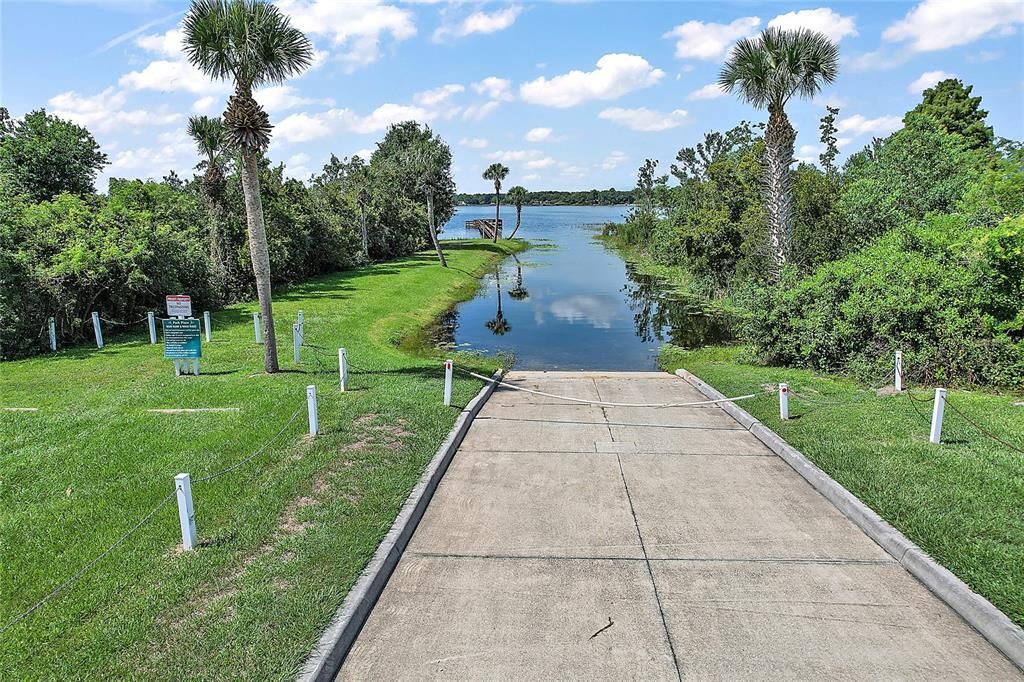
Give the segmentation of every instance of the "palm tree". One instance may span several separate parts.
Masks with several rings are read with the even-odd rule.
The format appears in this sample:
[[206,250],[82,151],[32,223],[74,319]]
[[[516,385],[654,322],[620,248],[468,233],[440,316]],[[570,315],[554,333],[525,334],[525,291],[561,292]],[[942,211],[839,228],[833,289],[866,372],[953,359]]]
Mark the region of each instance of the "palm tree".
[[[523,285],[522,263],[513,252],[512,256],[516,263],[517,272],[516,283],[515,287],[509,290],[508,295],[514,300],[521,301],[527,299],[530,295]],[[510,190],[509,194],[511,195],[512,191]]]
[[510,188],[507,194],[509,200],[514,204],[516,211],[516,224],[513,232],[509,235],[508,239],[512,239],[519,228],[521,223],[521,216],[522,208],[527,196],[527,190],[523,187],[518,185]]
[[493,163],[484,172],[482,177],[486,180],[491,180],[494,182],[496,201],[496,219],[494,224],[493,237],[493,242],[497,242],[498,228],[500,217],[500,197],[501,183],[507,176],[509,172],[508,168],[500,163]]
[[504,317],[502,306],[502,295],[500,277],[500,270],[496,269],[495,275],[497,290],[497,307],[496,316],[492,319],[486,322],[485,325],[494,335],[502,336],[511,330],[511,326]]
[[450,152],[446,144],[439,138],[432,138],[426,139],[418,139],[408,151],[407,163],[414,171],[417,181],[417,186],[423,193],[426,201],[428,230],[432,242],[442,267],[447,267],[446,260],[437,237],[437,231],[434,221],[434,197],[444,180],[446,169],[446,157],[450,158]]
[[720,73],[718,83],[725,92],[737,91],[741,99],[770,112],[765,138],[765,195],[774,274],[777,280],[786,261],[792,230],[791,167],[796,134],[784,110],[785,105],[794,94],[809,99],[819,92],[823,85],[833,82],[838,75],[838,46],[821,32],[805,29],[792,30],[770,27],[757,37],[738,40]]
[[235,88],[223,117],[227,140],[241,156],[241,175],[245,204],[249,245],[263,323],[265,371],[278,372],[278,365],[271,299],[271,273],[259,184],[259,160],[269,144],[272,127],[267,114],[253,97],[253,89],[268,84],[279,84],[305,70],[312,63],[312,45],[301,31],[291,26],[289,18],[265,0],[194,0],[183,22],[184,50],[188,60],[202,72],[217,80],[232,79]]
[[210,219],[209,238],[210,256],[216,270],[218,279],[223,279],[225,268],[225,258],[222,228],[225,217],[224,195],[226,184],[223,166],[227,151],[225,129],[219,117],[193,116],[188,120],[187,133],[195,142],[198,152],[206,158],[198,165],[205,170],[202,182],[202,188],[207,204]]

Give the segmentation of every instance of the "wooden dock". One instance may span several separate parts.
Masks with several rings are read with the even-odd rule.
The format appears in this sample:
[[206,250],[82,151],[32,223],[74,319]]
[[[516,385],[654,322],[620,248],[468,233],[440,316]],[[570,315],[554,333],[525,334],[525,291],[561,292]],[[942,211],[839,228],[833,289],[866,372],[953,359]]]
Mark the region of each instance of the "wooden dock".
[[[465,226],[467,230],[473,229],[479,231],[482,237],[489,238],[494,238],[495,234],[495,220],[491,219],[474,219],[466,221]],[[497,219],[497,236],[501,237],[502,231],[502,219]]]

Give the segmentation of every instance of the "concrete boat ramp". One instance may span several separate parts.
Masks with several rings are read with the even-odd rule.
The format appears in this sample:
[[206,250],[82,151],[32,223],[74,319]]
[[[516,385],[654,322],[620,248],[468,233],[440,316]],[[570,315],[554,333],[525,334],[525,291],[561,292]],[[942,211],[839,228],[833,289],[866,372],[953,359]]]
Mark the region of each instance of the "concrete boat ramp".
[[[453,459],[401,559],[347,657],[338,678],[346,680],[439,679],[505,680],[518,679],[645,680],[708,679],[1020,679],[1021,671],[718,405],[661,408],[613,407],[576,403],[500,387],[484,405]],[[662,373],[514,372],[505,380],[512,385],[595,402],[672,403],[707,400],[681,378]]]

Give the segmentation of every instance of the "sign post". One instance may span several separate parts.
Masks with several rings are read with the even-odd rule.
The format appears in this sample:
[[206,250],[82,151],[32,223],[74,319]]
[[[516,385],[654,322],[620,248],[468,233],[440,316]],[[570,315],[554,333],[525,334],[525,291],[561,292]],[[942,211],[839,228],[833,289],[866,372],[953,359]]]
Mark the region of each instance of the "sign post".
[[174,295],[166,297],[167,305],[168,319],[163,320],[164,358],[174,359],[175,375],[180,377],[183,367],[186,374],[190,371],[197,377],[199,373],[199,360],[202,354],[201,331],[200,320],[191,317],[191,301],[189,296]]
[[206,342],[209,343],[211,342],[211,336],[212,332],[211,327],[211,317],[209,311],[204,311],[203,315],[203,319],[205,328],[205,332]]
[[150,341],[151,344],[157,344],[157,337],[155,319],[155,312],[150,310],[147,314],[148,325],[149,329]]
[[55,321],[54,317],[48,317],[49,340],[50,346],[51,351],[56,351],[57,347],[57,339],[56,334]]
[[92,319],[96,344],[98,349],[102,349],[104,347],[104,343],[101,326],[100,318],[98,312],[92,312]]

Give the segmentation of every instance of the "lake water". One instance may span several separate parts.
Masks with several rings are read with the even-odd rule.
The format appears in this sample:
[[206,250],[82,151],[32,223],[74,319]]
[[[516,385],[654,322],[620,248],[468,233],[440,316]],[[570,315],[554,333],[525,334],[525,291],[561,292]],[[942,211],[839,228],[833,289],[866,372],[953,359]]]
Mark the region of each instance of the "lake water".
[[[654,370],[659,347],[666,342],[693,347],[724,340],[728,335],[726,322],[720,315],[707,313],[697,301],[676,295],[656,279],[641,275],[595,238],[605,223],[623,221],[629,207],[523,207],[523,224],[516,236],[529,240],[536,247],[505,261],[486,277],[476,298],[458,305],[442,319],[437,340],[460,349],[492,354],[505,352],[514,353],[516,369],[549,369]],[[479,236],[477,232],[464,229],[465,220],[494,217],[494,206],[460,207],[441,235],[445,239]],[[515,227],[515,211],[503,205],[501,217],[506,235]]]

